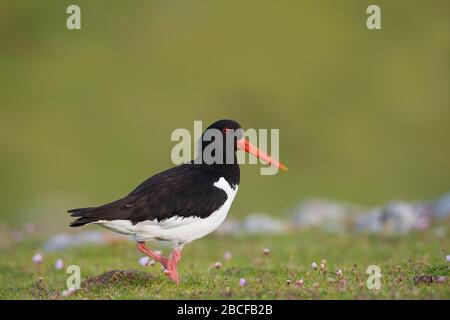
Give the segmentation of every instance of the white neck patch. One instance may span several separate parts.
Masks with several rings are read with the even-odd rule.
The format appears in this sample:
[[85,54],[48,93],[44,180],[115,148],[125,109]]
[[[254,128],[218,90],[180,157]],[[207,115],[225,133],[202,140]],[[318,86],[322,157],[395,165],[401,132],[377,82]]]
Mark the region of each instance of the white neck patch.
[[218,181],[214,182],[214,186],[222,190],[226,193],[228,198],[230,198],[231,195],[234,199],[234,197],[236,193],[236,186],[232,187],[226,180],[224,177],[221,177]]

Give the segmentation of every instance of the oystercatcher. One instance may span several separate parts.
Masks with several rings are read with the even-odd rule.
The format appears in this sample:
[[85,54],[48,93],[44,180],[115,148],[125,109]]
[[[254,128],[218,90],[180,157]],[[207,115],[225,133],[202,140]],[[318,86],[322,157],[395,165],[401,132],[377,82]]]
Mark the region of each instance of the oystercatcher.
[[[252,154],[265,161],[283,170],[288,170],[285,166],[261,151],[244,138],[241,127],[237,122],[230,120],[220,120],[208,127],[203,134],[199,144],[201,151],[195,160],[189,162],[159,173],[146,180],[124,198],[102,206],[74,209],[67,211],[74,217],[79,217],[69,225],[76,228],[87,224],[98,224],[113,231],[130,236],[137,242],[137,247],[140,251],[161,263],[170,278],[179,284],[179,276],[177,270],[177,265],[181,258],[181,251],[184,245],[204,236],[216,229],[224,220],[237,193],[240,180],[240,172],[236,157],[236,151],[240,149]],[[144,242],[149,240],[160,240],[172,242],[173,248],[172,253],[166,258],[148,248]],[[223,152],[219,152],[210,145],[216,139],[204,137],[209,130],[213,130],[217,133],[215,137],[222,140]],[[211,153],[217,161],[202,161],[199,157],[205,157],[208,146],[213,150]],[[225,143],[232,133],[232,143]]]

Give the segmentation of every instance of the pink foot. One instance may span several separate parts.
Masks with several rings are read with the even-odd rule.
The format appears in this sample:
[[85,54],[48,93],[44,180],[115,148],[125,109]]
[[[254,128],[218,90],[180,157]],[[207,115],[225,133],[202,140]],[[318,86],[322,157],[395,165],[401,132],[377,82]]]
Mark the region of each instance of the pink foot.
[[161,263],[161,264],[166,270],[168,267],[169,260],[151,250],[145,246],[145,242],[138,242],[137,244],[137,248],[142,252],[155,260]]
[[177,249],[174,249],[168,262],[167,267],[167,273],[166,273],[169,277],[171,279],[178,284],[179,284],[180,281],[179,276],[177,270],[177,265],[178,263],[181,259],[181,250]]

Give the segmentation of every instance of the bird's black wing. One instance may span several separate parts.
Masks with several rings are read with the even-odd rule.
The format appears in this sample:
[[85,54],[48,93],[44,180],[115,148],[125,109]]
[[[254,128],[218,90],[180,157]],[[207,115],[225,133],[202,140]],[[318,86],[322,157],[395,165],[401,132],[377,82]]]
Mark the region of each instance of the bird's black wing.
[[153,220],[161,221],[174,216],[188,217],[193,216],[204,218],[221,207],[227,198],[226,192],[212,185],[220,177],[212,171],[207,170],[204,166],[192,164],[185,164],[162,172],[148,179],[141,184],[127,196],[114,202],[98,207],[74,209],[67,212],[79,218],[70,224],[74,227],[101,220],[129,220],[134,224],[142,221]]

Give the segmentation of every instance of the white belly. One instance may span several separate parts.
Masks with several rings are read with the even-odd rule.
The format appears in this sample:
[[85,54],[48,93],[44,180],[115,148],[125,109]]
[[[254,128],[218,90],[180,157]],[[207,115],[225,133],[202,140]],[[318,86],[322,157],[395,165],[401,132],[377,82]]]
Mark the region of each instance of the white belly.
[[172,243],[182,245],[204,236],[210,233],[220,226],[225,219],[239,187],[237,185],[234,190],[222,176],[218,181],[214,183],[214,186],[226,192],[228,198],[220,208],[205,218],[194,217],[187,217],[175,216],[165,220],[158,222],[156,220],[140,222],[134,225],[128,220],[115,220],[109,221],[103,220],[96,222],[109,229],[116,232],[132,236],[136,241],[159,240],[171,241]]

